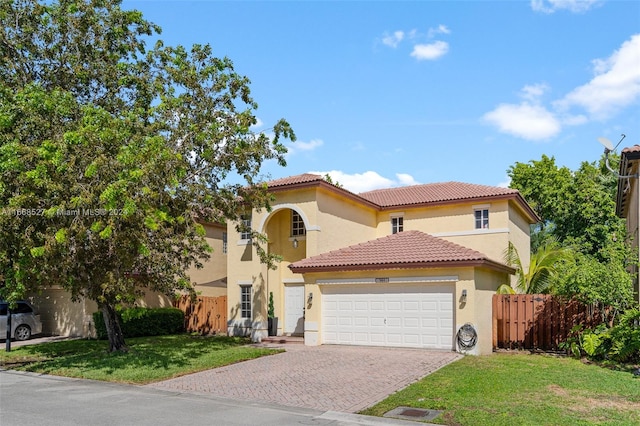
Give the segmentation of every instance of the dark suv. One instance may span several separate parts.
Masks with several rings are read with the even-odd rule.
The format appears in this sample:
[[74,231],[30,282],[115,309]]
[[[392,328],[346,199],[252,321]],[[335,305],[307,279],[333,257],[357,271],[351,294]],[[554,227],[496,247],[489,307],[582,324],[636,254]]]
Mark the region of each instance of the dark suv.
[[[28,340],[32,335],[36,335],[42,333],[42,325],[39,314],[29,302],[23,301],[19,301],[14,309],[11,310],[11,322],[12,328],[11,333],[11,337],[18,341]],[[8,303],[4,301],[0,301],[0,339],[5,339],[7,334],[7,323]]]

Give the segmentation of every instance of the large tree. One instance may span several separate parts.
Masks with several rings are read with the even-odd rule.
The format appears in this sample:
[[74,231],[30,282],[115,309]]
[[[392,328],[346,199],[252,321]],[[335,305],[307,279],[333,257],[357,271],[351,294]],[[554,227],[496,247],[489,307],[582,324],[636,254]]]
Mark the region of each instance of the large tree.
[[543,155],[541,160],[515,164],[508,171],[511,181],[511,187],[519,190],[542,219],[542,225],[532,229],[532,253],[544,248],[549,241],[558,241],[560,245],[575,251],[574,262],[563,262],[558,265],[562,271],[554,276],[552,285],[556,293],[577,297],[588,303],[612,306],[622,309],[630,303],[632,292],[631,278],[625,269],[634,258],[626,234],[624,220],[616,217],[615,210],[616,177],[606,169],[603,157],[597,162],[583,162],[576,171],[556,166],[555,159]]
[[610,246],[614,239],[623,244],[625,232],[624,221],[616,216],[615,209],[616,178],[604,167],[604,158],[597,163],[582,162],[578,170],[572,171],[566,167],[557,167],[554,158],[543,155],[540,161],[533,160],[528,163],[517,163],[509,169],[508,173],[511,180],[511,187],[519,190],[542,219],[542,224],[533,230],[533,240],[535,246],[544,244],[545,239],[550,237],[559,241],[564,245],[572,245],[581,252],[603,258],[600,254],[603,249]]
[[144,42],[161,31],[138,12],[122,10],[118,0],[64,0],[49,2],[0,0],[0,208],[0,274],[3,280],[0,297],[13,301],[49,285],[61,285],[76,299],[85,297],[96,301],[103,314],[112,350],[127,350],[114,309],[118,304],[133,301],[147,289],[168,294],[193,290],[186,269],[207,259],[209,251],[200,222],[240,221],[245,209],[269,207],[269,196],[259,174],[264,161],[272,159],[284,166],[284,139],[296,139],[287,121],[279,120],[267,134],[252,132],[257,105],[250,95],[249,80],[236,72],[230,59],[214,57],[209,45],[165,47],[160,41],[150,48]]

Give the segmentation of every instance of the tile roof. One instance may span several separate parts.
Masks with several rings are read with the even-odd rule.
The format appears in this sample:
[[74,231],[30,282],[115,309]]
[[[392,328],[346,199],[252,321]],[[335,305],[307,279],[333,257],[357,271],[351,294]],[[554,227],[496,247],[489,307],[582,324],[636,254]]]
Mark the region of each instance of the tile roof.
[[360,196],[383,207],[387,207],[419,204],[438,203],[469,199],[475,199],[500,196],[513,196],[518,194],[517,190],[513,189],[456,182],[445,182],[384,189],[375,190],[358,194]]
[[477,266],[484,265],[506,272],[513,273],[512,268],[489,259],[482,253],[419,231],[406,231],[303,259],[290,265],[289,268],[296,273],[327,271],[366,270],[409,268],[420,268],[454,266]]
[[267,184],[270,189],[279,187],[292,185],[296,184],[307,183],[315,182],[324,180],[322,176],[313,174],[306,173],[299,175],[286,177],[270,181]]
[[457,182],[434,183],[410,186],[381,189],[356,194],[326,181],[322,176],[306,173],[299,175],[287,177],[267,182],[270,191],[281,191],[290,189],[321,185],[331,190],[336,191],[357,202],[365,204],[380,210],[404,206],[438,205],[463,201],[479,201],[508,198],[516,201],[525,214],[529,217],[530,223],[536,223],[540,219],[522,197],[518,191],[514,189]]
[[630,152],[640,152],[640,145],[636,144],[636,145],[629,147],[624,148],[622,151],[623,153]]

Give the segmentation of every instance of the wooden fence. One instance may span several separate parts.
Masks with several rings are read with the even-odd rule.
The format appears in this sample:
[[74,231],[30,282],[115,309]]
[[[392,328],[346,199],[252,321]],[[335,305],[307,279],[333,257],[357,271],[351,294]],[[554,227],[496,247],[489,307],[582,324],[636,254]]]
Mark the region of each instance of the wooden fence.
[[188,296],[184,296],[174,302],[174,306],[185,312],[185,329],[189,332],[197,332],[203,334],[226,334],[227,330],[227,296],[211,297],[200,296],[195,303],[191,302]]
[[559,344],[569,336],[574,325],[581,324],[587,327],[593,327],[601,323],[601,316],[590,307],[574,300],[567,301],[550,295],[533,294],[501,295],[495,294],[493,298],[493,348],[515,349],[559,350]]

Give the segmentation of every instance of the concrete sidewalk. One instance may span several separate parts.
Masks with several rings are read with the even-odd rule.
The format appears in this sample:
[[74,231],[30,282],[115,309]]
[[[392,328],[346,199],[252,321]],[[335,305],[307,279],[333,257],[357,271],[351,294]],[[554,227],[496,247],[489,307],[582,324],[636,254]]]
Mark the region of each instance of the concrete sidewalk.
[[298,424],[335,426],[426,425],[419,423],[328,411],[288,407],[244,401],[237,401],[215,397],[167,391],[157,389],[11,371],[0,370],[0,417],[3,426],[86,426],[172,426],[186,424],[191,426],[208,425],[242,426],[249,425],[272,425],[277,426]]

